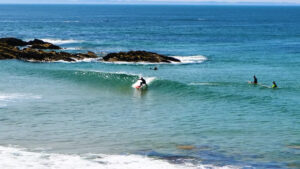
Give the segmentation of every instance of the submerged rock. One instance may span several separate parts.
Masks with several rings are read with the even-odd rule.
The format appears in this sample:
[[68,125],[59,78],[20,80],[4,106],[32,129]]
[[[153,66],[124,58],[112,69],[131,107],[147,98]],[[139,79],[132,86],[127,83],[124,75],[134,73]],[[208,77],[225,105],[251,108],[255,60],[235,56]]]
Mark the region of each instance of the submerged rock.
[[133,62],[148,62],[157,63],[162,62],[166,63],[175,62],[179,62],[181,61],[175,58],[166,56],[151,52],[143,51],[131,51],[127,52],[111,53],[102,58],[105,61],[114,62],[118,61]]

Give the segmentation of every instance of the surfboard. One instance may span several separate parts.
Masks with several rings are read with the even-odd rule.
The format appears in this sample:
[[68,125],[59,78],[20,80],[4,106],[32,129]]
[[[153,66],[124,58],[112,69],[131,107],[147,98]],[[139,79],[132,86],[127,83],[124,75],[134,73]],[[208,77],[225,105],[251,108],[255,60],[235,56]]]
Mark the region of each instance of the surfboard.
[[146,89],[148,87],[145,85],[141,85],[143,86],[137,86],[134,88],[139,89]]

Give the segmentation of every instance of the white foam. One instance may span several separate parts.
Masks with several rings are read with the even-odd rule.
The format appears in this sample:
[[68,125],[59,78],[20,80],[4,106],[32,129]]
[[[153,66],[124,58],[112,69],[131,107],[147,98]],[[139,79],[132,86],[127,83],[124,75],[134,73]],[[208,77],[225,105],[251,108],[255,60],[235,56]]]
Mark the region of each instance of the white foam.
[[7,101],[16,99],[21,97],[24,95],[18,94],[2,94],[4,93],[0,94],[0,101]]
[[79,47],[70,47],[62,49],[63,50],[81,50],[81,48]]
[[55,44],[59,44],[57,45],[62,44],[67,44],[76,43],[85,42],[82,40],[75,40],[71,39],[67,40],[57,39],[40,39],[46,42],[47,42]]
[[79,60],[80,59],[75,59],[77,63],[78,62],[96,62],[100,59],[98,58],[86,58]]
[[143,156],[133,155],[114,155],[92,154],[88,154],[80,156],[78,155],[71,155],[50,153],[40,152],[31,152],[24,149],[13,147],[8,147],[0,146],[0,168],[7,169],[197,169],[208,169],[218,168],[222,169],[237,168],[237,167],[228,166],[222,167],[217,167],[210,165],[194,165],[189,163],[181,164],[172,164],[167,162],[163,160],[155,159]]
[[27,94],[13,93],[10,94],[0,93],[0,101],[8,101],[13,100],[26,98],[29,99],[39,99],[42,97],[40,96],[31,94]]
[[[47,63],[53,63],[51,62],[58,63],[72,63],[87,62],[98,62],[99,58],[87,58],[81,59],[71,58],[75,60],[76,61],[67,61],[63,60],[51,61]],[[36,61],[28,60],[30,62],[36,62]],[[38,61],[39,62],[46,62],[44,61]]]
[[180,60],[182,62],[180,63],[174,62],[174,64],[186,64],[197,63],[201,63],[207,60],[207,58],[205,56],[201,55],[196,55],[194,56],[171,56],[173,57]]
[[0,107],[4,107],[7,106],[8,101],[9,102],[14,102],[19,100],[32,99],[41,99],[42,97],[38,95],[29,94],[13,93],[8,93],[10,94],[4,93],[0,93]]

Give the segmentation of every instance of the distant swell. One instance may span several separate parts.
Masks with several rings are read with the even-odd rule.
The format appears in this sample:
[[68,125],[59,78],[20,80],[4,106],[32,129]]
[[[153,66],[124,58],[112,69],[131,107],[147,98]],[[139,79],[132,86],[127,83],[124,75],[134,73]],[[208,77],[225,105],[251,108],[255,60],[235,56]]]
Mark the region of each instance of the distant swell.
[[50,153],[38,152],[31,152],[24,149],[12,147],[6,147],[0,146],[0,168],[11,169],[21,168],[24,169],[53,169],[51,168],[60,169],[197,169],[195,168],[208,169],[221,168],[225,169],[234,168],[238,167],[229,166],[219,167],[211,165],[195,165],[190,163],[176,164],[172,164],[166,161],[139,155],[115,155],[93,154],[88,154],[80,156],[78,155],[70,155]]

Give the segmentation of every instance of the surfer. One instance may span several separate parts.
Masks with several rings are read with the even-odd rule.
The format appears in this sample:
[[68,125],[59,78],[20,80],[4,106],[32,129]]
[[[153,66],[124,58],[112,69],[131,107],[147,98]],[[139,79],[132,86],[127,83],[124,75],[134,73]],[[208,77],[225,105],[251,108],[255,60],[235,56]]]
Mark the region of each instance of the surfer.
[[142,77],[138,80],[141,80],[140,85],[141,88],[144,84],[145,85],[147,86],[146,80]]
[[273,81],[272,89],[273,88],[277,88],[277,85],[275,81]]
[[254,80],[252,83],[255,84],[259,83],[258,82],[258,81],[255,75],[253,76]]
[[149,69],[153,70],[158,70],[158,68],[156,67],[152,68]]

